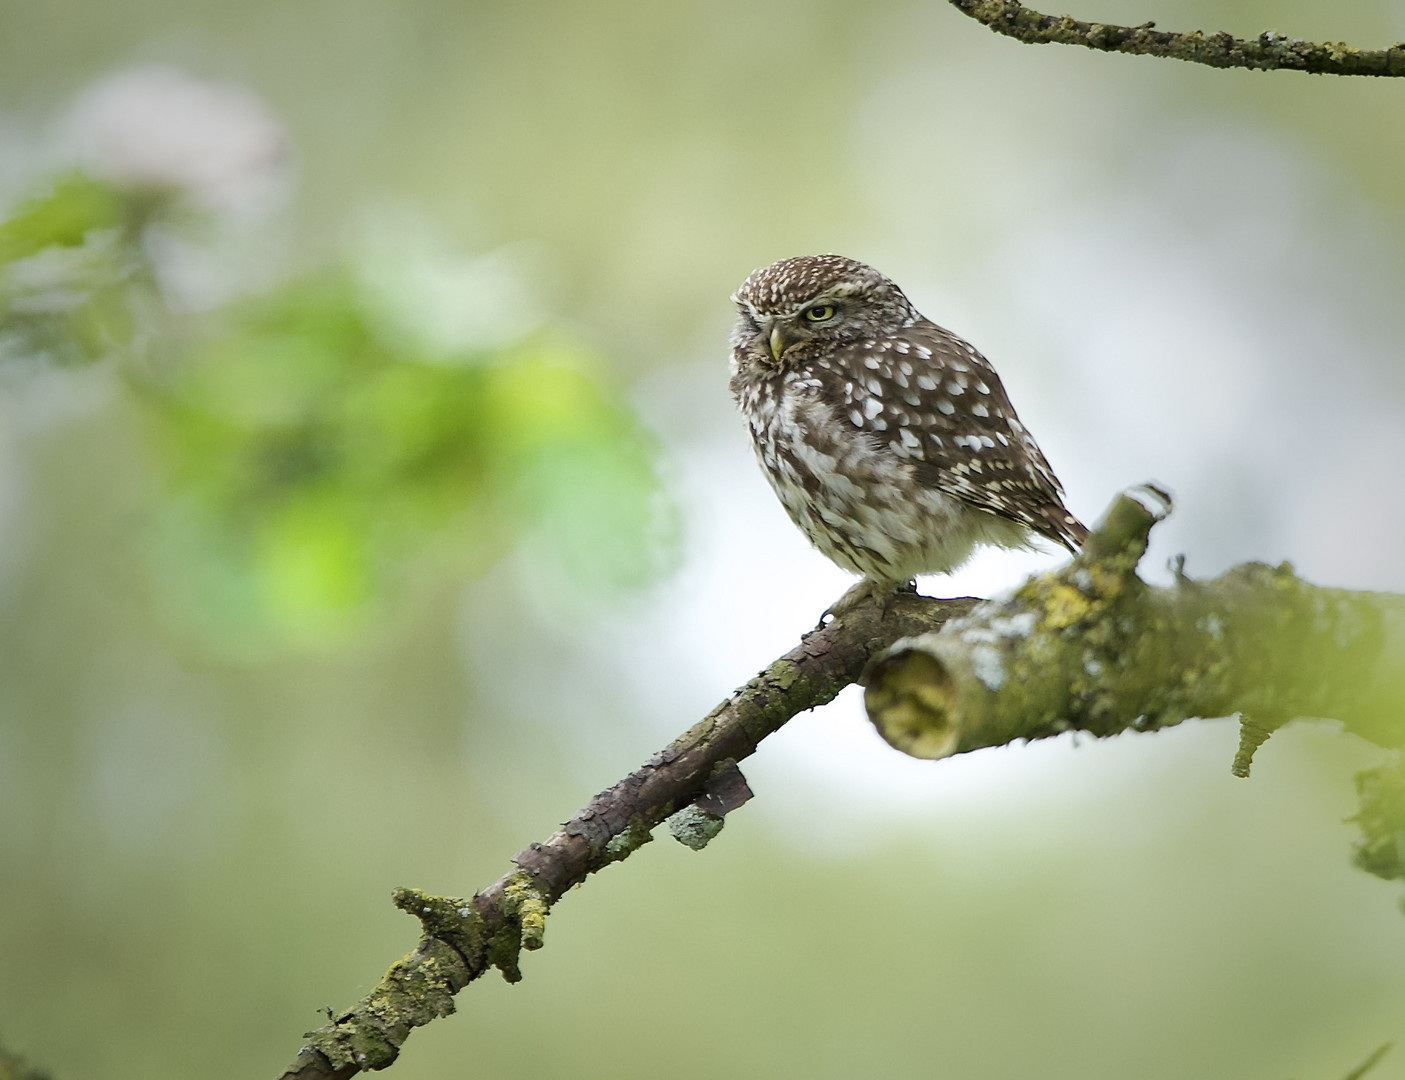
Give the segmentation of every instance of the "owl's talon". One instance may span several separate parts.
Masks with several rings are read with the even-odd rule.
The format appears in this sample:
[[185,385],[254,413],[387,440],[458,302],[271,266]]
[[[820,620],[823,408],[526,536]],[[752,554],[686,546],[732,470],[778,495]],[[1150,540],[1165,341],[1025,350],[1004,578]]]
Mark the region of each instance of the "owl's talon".
[[878,582],[868,578],[864,578],[850,588],[833,604],[823,612],[816,629],[821,629],[834,619],[840,618],[866,604],[880,602],[882,606],[879,618],[886,618],[889,602],[895,594],[895,590],[891,583]]
[[889,590],[883,598],[880,618],[885,620],[888,616],[892,603],[899,593],[906,592],[916,594],[916,583],[915,579]]

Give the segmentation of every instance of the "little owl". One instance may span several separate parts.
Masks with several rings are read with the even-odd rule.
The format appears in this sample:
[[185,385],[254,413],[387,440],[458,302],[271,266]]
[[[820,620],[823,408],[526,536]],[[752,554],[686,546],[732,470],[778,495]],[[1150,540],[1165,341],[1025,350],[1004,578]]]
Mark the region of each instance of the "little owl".
[[920,315],[895,283],[867,265],[834,254],[786,259],[751,273],[733,297],[740,314],[731,339],[731,391],[747,422],[762,469],[791,518],[815,546],[839,566],[865,578],[836,609],[867,595],[887,595],[919,574],[951,572],[981,543],[1020,549],[1039,535],[1076,552],[1088,531],[1063,505],[1061,486],[1039,448],[1019,420],[992,366],[970,344]]

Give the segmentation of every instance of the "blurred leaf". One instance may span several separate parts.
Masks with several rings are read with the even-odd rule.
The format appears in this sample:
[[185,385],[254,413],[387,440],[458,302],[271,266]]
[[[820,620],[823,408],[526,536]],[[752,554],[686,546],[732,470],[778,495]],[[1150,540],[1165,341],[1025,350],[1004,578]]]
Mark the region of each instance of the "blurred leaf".
[[227,641],[316,645],[335,643],[395,609],[415,581],[438,581],[479,571],[528,529],[550,538],[548,549],[572,579],[593,589],[637,585],[660,572],[666,516],[648,441],[632,417],[583,372],[591,359],[569,342],[534,340],[499,354],[468,356],[453,364],[419,354],[403,335],[383,334],[363,293],[343,274],[331,273],[290,286],[234,312],[186,366],[152,392],[157,435],[178,498],[164,520],[163,563],[202,564],[162,570],[183,614]]
[[593,383],[569,364],[570,356],[549,352],[521,357],[508,366],[491,371],[486,392],[491,443],[506,474],[513,478],[515,497],[524,516],[538,524],[543,546],[574,581],[603,591],[640,584],[659,573],[670,549],[672,524],[661,499],[648,447],[628,413],[604,399]]
[[0,264],[30,257],[49,247],[75,247],[81,245],[93,230],[119,226],[127,218],[124,202],[111,187],[79,174],[73,174],[58,181],[48,193],[23,201],[0,225]]
[[158,504],[155,572],[181,622],[239,650],[334,644],[392,615],[411,596],[481,570],[510,545],[529,535],[570,580],[595,592],[640,584],[663,568],[667,520],[648,441],[628,410],[584,372],[599,365],[578,346],[559,338],[521,336],[538,320],[516,316],[489,334],[481,311],[473,333],[408,334],[406,326],[442,307],[451,317],[466,304],[494,305],[513,295],[526,308],[517,278],[495,290],[494,277],[513,277],[515,263],[503,257],[468,259],[437,245],[428,261],[390,231],[381,240],[374,269],[324,271],[223,311],[177,317],[168,308],[145,228],[158,220],[182,233],[194,225],[154,195],[126,197],[76,173],[16,209],[0,226],[1,351],[8,356],[69,366],[114,357],[149,409],[151,428],[169,479],[169,497]]
[[48,193],[21,203],[0,225],[0,357],[44,360],[62,366],[90,363],[124,351],[138,340],[156,312],[145,255],[136,240],[141,232],[121,227],[138,220],[145,212],[108,186],[76,173],[58,181]]

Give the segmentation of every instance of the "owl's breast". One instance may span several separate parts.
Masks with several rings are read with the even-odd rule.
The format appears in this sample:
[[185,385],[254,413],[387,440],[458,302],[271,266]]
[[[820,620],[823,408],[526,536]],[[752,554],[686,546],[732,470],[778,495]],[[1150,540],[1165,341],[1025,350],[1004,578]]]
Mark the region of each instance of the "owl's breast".
[[934,523],[951,516],[950,500],[913,482],[911,462],[892,453],[876,434],[856,426],[814,375],[793,371],[739,387],[738,403],[747,420],[760,466],[791,519],[824,554],[846,569],[880,579],[898,579],[907,574],[917,552],[929,545]]
[[747,380],[738,389],[738,403],[750,429],[757,455],[769,478],[785,482],[787,492],[805,491],[816,497],[821,496],[829,479],[862,467],[861,458],[866,459],[871,449],[858,431],[824,400],[821,380],[792,369],[769,378]]

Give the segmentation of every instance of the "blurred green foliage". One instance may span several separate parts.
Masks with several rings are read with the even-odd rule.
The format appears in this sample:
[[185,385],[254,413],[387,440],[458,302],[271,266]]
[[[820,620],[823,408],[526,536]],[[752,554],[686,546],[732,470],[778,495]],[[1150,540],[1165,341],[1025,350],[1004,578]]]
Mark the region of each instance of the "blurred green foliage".
[[661,569],[661,502],[649,441],[626,409],[586,374],[593,359],[571,344],[545,335],[489,356],[441,357],[418,355],[377,326],[352,281],[334,273],[290,287],[232,313],[227,331],[209,341],[154,394],[153,420],[179,496],[167,524],[200,576],[182,583],[186,611],[213,633],[275,633],[306,641],[334,636],[374,615],[429,561],[444,571],[480,570],[526,529],[539,529],[578,585],[600,592],[642,584]]
[[80,174],[74,174],[58,180],[48,192],[29,198],[16,207],[0,225],[0,266],[27,258],[51,247],[70,248],[82,245],[94,230],[119,226],[124,218],[122,199],[108,186]]
[[143,298],[143,260],[130,242],[139,226],[145,198],[126,199],[108,185],[75,173],[56,180],[48,190],[22,201],[0,221],[0,362],[34,359],[65,365],[88,363],[131,348],[138,330],[138,306]]
[[[397,884],[465,896],[507,870],[506,859],[669,739],[777,650],[707,670],[708,651],[782,603],[764,580],[744,607],[706,576],[728,621],[681,626],[699,607],[670,593],[625,635],[601,605],[544,606],[522,579],[631,581],[663,562],[652,441],[621,403],[625,384],[672,391],[669,431],[715,479],[751,467],[723,385],[728,293],[754,265],[809,250],[868,257],[950,309],[953,329],[1005,339],[998,360],[1030,405],[1078,430],[1089,455],[1122,457],[1108,414],[1068,357],[1113,348],[1102,391],[1138,376],[1172,384],[1137,343],[1155,337],[1212,357],[1216,387],[1260,377],[1207,311],[1219,304],[1307,330],[1331,290],[1283,303],[1270,263],[1362,295],[1401,292],[1397,270],[1345,225],[1399,250],[1405,107],[1398,82],[1275,77],[1012,44],[933,0],[688,0],[672,4],[394,0],[290,5],[282,0],[0,0],[0,187],[8,216],[0,288],[0,935],[0,1038],[65,1080],[277,1076],[308,1029],[367,990],[417,933],[387,899]],[[1251,782],[1229,778],[1234,725],[1192,725],[1163,737],[1015,749],[919,772],[857,760],[843,778],[811,767],[817,748],[859,717],[841,702],[826,716],[799,717],[745,767],[757,796],[701,856],[662,839],[562,901],[519,986],[484,979],[410,1042],[390,1078],[863,1078],[1332,1080],[1401,1028],[1405,942],[1393,889],[1348,866],[1349,775],[1377,761],[1322,729],[1289,727],[1263,747]],[[203,303],[169,303],[155,241],[205,242],[204,226],[164,194],[74,179],[53,134],[97,83],[153,61],[250,88],[286,128],[297,186],[281,217],[227,228],[256,249],[246,284]],[[435,347],[389,317],[346,226],[383,200],[420,209],[454,250],[496,252],[524,242],[544,251],[550,324],[470,350]],[[1380,44],[1405,34],[1397,0],[1078,0],[1081,17]],[[1233,414],[1234,459],[1210,462],[1203,483],[1285,449]],[[1167,470],[1199,445],[1190,428],[1138,411],[1128,422],[1165,425]],[[1246,512],[1229,496],[1187,550],[1210,549]],[[1363,374],[1333,322],[1313,342],[1335,371]],[[1289,365],[1250,391],[1269,402],[1308,373]],[[1355,505],[1385,505],[1389,492],[1342,486]],[[612,642],[659,638],[643,663]],[[1150,279],[1143,295],[1108,288],[1137,274]],[[1332,440],[1299,437],[1300,465]],[[728,574],[747,575],[751,551],[735,547]],[[1371,1078],[1405,1078],[1398,1051]],[[887,785],[933,796],[887,799]]]
[[[541,330],[501,348],[447,352],[397,330],[355,275],[338,268],[314,273],[216,311],[178,317],[167,309],[142,247],[142,232],[162,211],[149,192],[130,196],[76,174],[21,204],[0,225],[0,250],[7,258],[4,353],[11,359],[114,363],[146,409],[146,426],[169,484],[154,510],[153,579],[174,616],[213,643],[246,655],[290,645],[323,646],[343,643],[369,624],[390,619],[413,586],[429,590],[483,569],[527,531],[546,539],[536,550],[559,565],[566,579],[594,596],[645,584],[670,565],[671,518],[658,484],[652,441],[617,394],[603,388],[601,360],[557,331]],[[26,273],[45,260],[55,265],[48,274]]]

